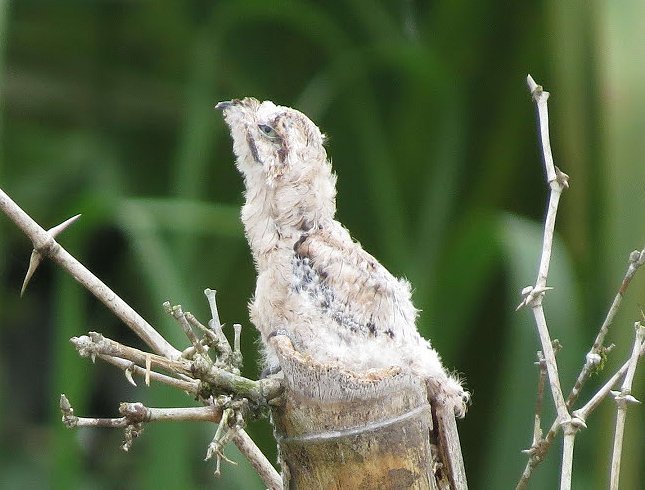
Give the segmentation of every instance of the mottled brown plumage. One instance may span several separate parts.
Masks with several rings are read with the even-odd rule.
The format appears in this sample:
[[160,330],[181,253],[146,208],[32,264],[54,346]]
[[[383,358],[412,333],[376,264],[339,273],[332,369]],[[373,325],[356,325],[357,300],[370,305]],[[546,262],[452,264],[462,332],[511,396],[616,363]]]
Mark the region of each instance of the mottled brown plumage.
[[417,312],[411,301],[411,290],[408,282],[394,277],[373,257],[351,238],[347,230],[335,219],[335,178],[323,145],[324,137],[316,126],[303,114],[293,109],[250,98],[218,103],[231,130],[237,166],[244,178],[246,201],[242,209],[242,219],[258,273],[255,295],[250,305],[251,320],[260,332],[264,342],[267,365],[275,368],[280,363],[267,340],[276,333],[288,335],[297,350],[321,362],[356,371],[382,367],[397,366],[426,380],[430,398],[452,404],[458,415],[464,415],[468,396],[457,378],[446,372],[437,353],[418,332],[415,325]]

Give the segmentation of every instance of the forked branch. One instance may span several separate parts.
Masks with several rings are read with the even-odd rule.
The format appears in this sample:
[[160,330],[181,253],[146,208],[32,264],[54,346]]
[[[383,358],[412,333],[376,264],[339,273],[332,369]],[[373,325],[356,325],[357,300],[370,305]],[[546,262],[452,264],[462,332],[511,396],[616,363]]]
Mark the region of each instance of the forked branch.
[[560,385],[556,362],[542,305],[545,292],[553,288],[546,286],[551,254],[556,216],[561,193],[568,185],[568,177],[555,166],[550,145],[547,102],[549,94],[528,75],[527,84],[537,107],[542,154],[550,193],[544,232],[541,260],[535,285],[526,287],[522,292],[523,300],[518,307],[530,306],[533,311],[544,357],[539,357],[539,365],[547,372],[557,412],[557,416],[546,436],[542,438],[540,419],[542,392],[542,383],[539,384],[532,447],[524,452],[529,453],[529,460],[517,485],[517,489],[525,488],[536,466],[543,460],[559,429],[563,427],[564,439],[560,488],[567,490],[571,487],[571,474],[575,436],[579,429],[586,427],[586,418],[610,392],[613,386],[625,375],[625,380],[621,392],[613,392],[618,408],[616,431],[612,469],[612,488],[617,488],[620,462],[620,450],[627,402],[635,400],[631,395],[631,382],[637,361],[645,350],[642,329],[639,323],[631,359],[618,370],[585,406],[573,412],[573,417],[569,413],[586,381],[613,346],[604,346],[604,340],[627,288],[639,267],[645,263],[645,249],[630,253],[628,269],[610,309],[588,354],[574,386],[565,402]]
[[[129,347],[106,338],[95,332],[70,339],[80,354],[93,360],[99,358],[123,370],[127,381],[135,385],[134,376],[142,376],[148,386],[151,380],[166,384],[189,394],[203,403],[204,407],[150,408],[140,403],[122,403],[120,409],[121,417],[97,419],[76,416],[65,395],[61,395],[60,406],[65,424],[69,427],[104,427],[123,428],[125,432],[123,449],[127,451],[142,432],[145,423],[157,421],[197,420],[220,423],[207,454],[207,459],[214,457],[218,474],[221,459],[227,460],[223,453],[224,444],[232,440],[254,467],[270,489],[282,488],[281,477],[244,430],[244,415],[256,415],[284,390],[279,380],[272,378],[255,381],[240,376],[241,357],[240,348],[240,325],[235,323],[235,341],[232,349],[221,329],[213,290],[205,290],[213,315],[208,328],[179,306],[163,305],[181,327],[191,345],[183,351],[176,349],[131,307],[56,242],[55,237],[79,218],[75,216],[46,232],[0,188],[0,209],[31,239],[34,248],[21,293],[44,257],[49,257],[66,270],[127,325],[152,349],[152,353]],[[216,360],[211,359],[209,352],[217,353]],[[203,335],[200,339],[195,330]]]

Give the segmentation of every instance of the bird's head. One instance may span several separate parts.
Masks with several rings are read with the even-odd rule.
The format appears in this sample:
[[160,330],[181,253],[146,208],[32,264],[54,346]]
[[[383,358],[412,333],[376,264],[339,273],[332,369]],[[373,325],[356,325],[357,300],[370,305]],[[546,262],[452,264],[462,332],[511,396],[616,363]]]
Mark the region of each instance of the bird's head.
[[312,226],[333,215],[335,211],[335,179],[323,145],[324,137],[316,125],[304,114],[292,108],[276,105],[270,101],[261,101],[248,97],[219,103],[214,107],[223,111],[225,121],[230,128],[237,167],[244,177],[246,188],[247,201],[261,195],[263,200],[269,194],[270,205],[278,220],[290,225]]

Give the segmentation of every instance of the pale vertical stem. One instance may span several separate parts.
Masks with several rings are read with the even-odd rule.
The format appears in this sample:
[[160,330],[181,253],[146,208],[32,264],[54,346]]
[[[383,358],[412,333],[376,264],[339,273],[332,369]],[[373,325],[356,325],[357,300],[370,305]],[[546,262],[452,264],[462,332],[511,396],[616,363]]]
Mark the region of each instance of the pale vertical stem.
[[575,436],[580,424],[574,424],[568,411],[561,389],[556,359],[542,304],[544,295],[547,290],[547,281],[553,244],[555,225],[560,197],[563,189],[568,187],[568,176],[555,167],[551,149],[548,122],[548,109],[547,102],[549,94],[528,75],[527,84],[537,107],[539,128],[543,159],[550,192],[547,213],[545,221],[542,253],[535,286],[529,292],[523,304],[531,306],[535,319],[545,361],[551,390],[558,416],[558,422],[563,424],[565,433],[562,459],[561,490],[569,490],[571,486],[571,471]]
[[203,291],[207,298],[211,312],[212,319],[208,323],[209,326],[217,336],[219,342],[218,346],[224,356],[230,356],[232,352],[230,344],[223,332],[218,312],[216,298],[216,290],[208,288]]
[[570,490],[572,477],[572,468],[574,447],[575,437],[578,429],[571,424],[566,424],[564,430],[563,453],[560,486],[560,490]]
[[548,124],[549,122],[548,108],[547,103],[550,93],[546,91],[534,81],[530,74],[527,77],[527,84],[536,104],[538,112],[540,137],[545,168],[547,175],[547,182],[553,182],[556,178],[555,166],[551,150],[549,128]]
[[619,393],[614,393],[617,409],[616,426],[612,456],[610,486],[611,490],[618,490],[624,433],[628,403],[639,403],[631,394],[631,391],[636,369],[641,351],[643,340],[645,337],[645,328],[639,322],[635,322],[635,338],[632,352],[625,377]]
[[546,287],[551,257],[555,225],[560,197],[563,189],[568,186],[567,180],[568,176],[556,169],[551,150],[548,123],[548,109],[547,102],[549,95],[529,74],[526,81],[538,111],[538,119],[543,159],[550,191],[547,213],[545,221],[542,251],[536,283],[526,302],[532,308],[544,354],[549,378],[549,382],[560,421],[564,422],[570,418],[566,406],[560,385],[556,360],[542,305],[542,300]]
[[546,286],[552,252],[553,239],[557,212],[562,191],[560,185],[553,181],[549,181],[551,189],[544,229],[544,240],[538,275],[536,283],[536,287],[544,287]]
[[621,459],[622,455],[622,445],[624,434],[624,430],[627,412],[626,408],[627,402],[623,399],[621,400],[616,400],[617,406],[616,428],[613,447],[611,468],[610,485],[610,490],[618,490],[619,486]]
[[552,344],[549,334],[542,305],[540,304],[532,308],[538,328],[538,332],[542,346],[545,359],[550,386],[560,422],[564,422],[570,418],[566,406],[560,385],[558,369]]

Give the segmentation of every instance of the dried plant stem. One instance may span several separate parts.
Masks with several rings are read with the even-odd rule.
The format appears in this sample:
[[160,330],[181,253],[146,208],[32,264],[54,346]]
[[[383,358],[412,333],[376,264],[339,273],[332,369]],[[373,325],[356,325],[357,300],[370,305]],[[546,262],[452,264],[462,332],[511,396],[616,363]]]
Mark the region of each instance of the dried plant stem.
[[270,490],[278,490],[283,488],[283,483],[280,475],[245,431],[240,428],[233,433],[232,439],[240,451],[249,461]]
[[533,312],[542,349],[552,395],[557,411],[557,420],[565,427],[565,442],[563,450],[563,457],[560,489],[565,490],[570,489],[571,481],[571,472],[575,435],[580,425],[571,420],[561,389],[556,359],[542,304],[545,292],[552,288],[547,287],[547,280],[552,250],[556,218],[560,197],[564,189],[568,187],[568,176],[562,172],[555,166],[551,150],[548,123],[548,109],[547,102],[549,94],[528,75],[527,80],[528,86],[537,108],[542,152],[548,184],[550,188],[549,200],[545,222],[542,251],[538,273],[535,286],[525,288],[523,292],[525,296],[520,306],[530,306]]
[[548,183],[550,187],[550,193],[545,224],[542,251],[536,283],[527,294],[524,303],[532,308],[536,323],[548,374],[549,382],[559,418],[563,422],[569,417],[560,385],[558,371],[553,347],[543,309],[542,302],[545,292],[551,288],[546,287],[551,257],[555,225],[560,196],[564,188],[568,187],[568,176],[555,167],[551,151],[548,124],[548,112],[547,101],[550,94],[536,84],[529,74],[527,81],[530,90],[537,107],[542,151]]
[[4,191],[0,188],[0,208],[27,236],[32,241],[34,249],[40,255],[49,257],[72,275],[74,279],[95,295],[99,300],[119,318],[156,353],[171,359],[176,358],[181,354],[131,307],[76,259],[54,240],[53,234],[43,229],[8,196]]
[[[609,327],[613,322],[616,314],[629,285],[637,271],[645,262],[645,249],[638,251],[634,251],[630,254],[628,267],[618,290],[591,349],[585,358],[585,363],[566,401],[567,408],[571,409],[577,400],[581,390],[595,368],[601,361],[602,357],[610,348],[602,346]],[[533,470],[542,462],[555,438],[560,426],[557,416],[545,437],[538,444],[534,443],[531,449],[526,451],[530,456],[525,468],[516,488],[520,489],[524,488],[532,474]],[[585,423],[587,417],[609,393],[619,380],[627,371],[628,363],[625,363],[588,402],[585,406],[573,412],[574,417]],[[640,351],[642,356],[645,343]]]
[[[150,408],[139,402],[129,403],[124,402],[120,404],[119,411],[123,417],[115,418],[101,418],[75,417],[65,395],[61,395],[61,406],[64,415],[63,419],[68,427],[95,427],[122,428],[137,423],[177,421],[194,421],[219,422],[222,415],[221,407],[212,406],[194,407]],[[64,407],[66,402],[68,406]]]
[[150,379],[154,381],[162,383],[193,395],[197,395],[199,388],[199,381],[190,379],[190,380],[179,379],[159,373],[149,371],[137,365],[132,361],[118,357],[102,354],[96,354],[97,357],[123,370],[127,379],[132,385],[137,386],[132,377],[132,373],[141,377]]
[[617,408],[616,426],[612,456],[610,487],[611,490],[618,490],[624,431],[627,412],[627,405],[631,403],[639,403],[637,399],[631,395],[631,391],[636,369],[641,351],[641,345],[645,336],[645,329],[640,322],[635,322],[635,338],[632,353],[628,364],[628,368],[620,392],[613,392]]
[[592,347],[586,356],[584,365],[567,399],[567,406],[570,408],[576,400],[581,390],[593,371],[601,363],[603,355],[608,351],[609,347],[604,347],[604,340],[613,321],[628,287],[637,271],[645,262],[645,248],[640,251],[636,250],[632,252],[629,257],[628,266],[625,274],[612,303],[596,337]]
[[526,81],[537,107],[542,151],[550,192],[540,264],[536,284],[523,290],[524,299],[518,307],[530,306],[533,311],[544,354],[544,360],[557,412],[556,418],[546,436],[541,439],[540,416],[541,384],[539,388],[534,427],[533,445],[527,452],[531,456],[515,489],[525,489],[534,469],[544,458],[558,431],[562,426],[564,435],[560,488],[566,490],[571,488],[573,454],[576,435],[579,429],[585,427],[586,418],[608,394],[621,377],[626,376],[621,392],[613,392],[616,399],[618,410],[612,469],[612,488],[617,488],[620,463],[620,453],[627,403],[636,401],[631,395],[631,382],[637,361],[645,349],[642,328],[637,323],[637,336],[631,358],[589,401],[585,406],[569,415],[569,411],[577,399],[584,384],[612,346],[604,347],[604,340],[617,312],[624,294],[638,268],[645,264],[645,249],[630,253],[628,269],[613,302],[590,350],[586,356],[585,363],[566,401],[563,398],[549,334],[542,306],[542,302],[545,292],[552,288],[546,287],[557,208],[562,191],[568,187],[568,176],[560,171],[554,164],[549,141],[547,100],[549,95],[529,75]]
[[544,392],[545,380],[547,375],[546,366],[542,352],[538,351],[537,355],[538,359],[536,363],[539,368],[538,384],[535,408],[534,425],[533,440],[531,448],[525,452],[530,453],[537,445],[542,438],[541,419],[542,410],[544,398]]
[[198,378],[227,392],[231,392],[257,403],[263,403],[278,396],[282,391],[282,386],[276,379],[268,378],[257,381],[242,377],[216,367],[201,357],[197,357],[193,360],[181,359],[173,360],[126,346],[107,338],[96,332],[89,332],[88,335],[72,338],[71,341],[82,356],[89,357],[103,355],[126,359],[139,365],[146,365],[155,366],[169,372]]
[[[156,354],[147,353],[112,341],[95,332],[70,339],[82,356],[98,357],[122,369],[129,382],[135,385],[133,374],[144,377],[147,385],[152,379],[199,397],[203,382],[213,389],[229,392],[257,403],[264,403],[280,394],[283,386],[276,380],[253,381],[214,366],[206,354],[206,345],[214,345],[231,356],[231,348],[222,332],[217,312],[214,292],[207,294],[214,316],[215,331],[208,330],[208,339],[198,340],[190,326],[207,331],[190,313],[184,314],[180,306],[170,310],[192,344],[187,359],[164,338],[132,308],[54,240],[56,236],[78,219],[78,215],[46,231],[42,228],[13,201],[4,191],[0,188],[0,208],[32,241],[34,249],[22,288],[21,295],[43,257],[49,257],[67,271],[82,285],[91,292],[142,339]],[[223,407],[215,403],[201,407],[169,408],[149,408],[140,403],[121,403],[120,410],[122,418],[96,418],[76,417],[66,395],[61,395],[60,406],[65,424],[69,427],[109,427],[126,429],[123,449],[127,451],[143,429],[143,423],[158,421],[197,420],[217,423],[222,418]],[[231,438],[257,471],[270,489],[282,488],[282,478],[238,423]],[[240,326],[235,326],[236,348],[234,363],[239,366],[242,360],[239,351]],[[152,371],[153,365],[175,375],[171,376]]]

